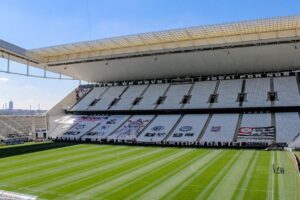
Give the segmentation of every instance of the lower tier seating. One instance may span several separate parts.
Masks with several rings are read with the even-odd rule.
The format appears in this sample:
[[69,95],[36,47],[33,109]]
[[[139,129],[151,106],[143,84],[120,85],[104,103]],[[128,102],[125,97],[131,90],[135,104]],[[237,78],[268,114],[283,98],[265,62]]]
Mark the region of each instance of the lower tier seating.
[[134,143],[173,144],[180,144],[189,145],[193,144],[204,145],[221,145],[248,143],[266,144],[281,143],[290,144],[300,133],[299,113],[295,112],[284,112],[282,113],[266,113],[244,114],[191,114],[181,115],[179,114],[173,115],[111,115],[91,116],[67,115],[56,121],[57,125],[53,132],[49,134],[52,138],[56,138],[62,140],[70,140],[100,142],[119,142]]

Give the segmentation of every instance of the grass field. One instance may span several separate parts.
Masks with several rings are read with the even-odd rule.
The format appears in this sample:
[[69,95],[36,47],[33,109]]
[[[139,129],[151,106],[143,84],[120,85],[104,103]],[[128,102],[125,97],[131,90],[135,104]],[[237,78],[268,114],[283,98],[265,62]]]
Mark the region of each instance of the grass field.
[[[143,147],[116,146],[83,144],[77,145],[69,145],[61,143],[40,144],[6,148],[0,148],[0,189],[35,195],[42,199],[147,199],[151,200],[158,199],[253,199],[280,199],[295,200],[299,199],[299,177],[288,152],[274,152],[247,150],[225,150]],[[272,168],[273,159],[276,164],[285,168],[285,174],[274,174]]]

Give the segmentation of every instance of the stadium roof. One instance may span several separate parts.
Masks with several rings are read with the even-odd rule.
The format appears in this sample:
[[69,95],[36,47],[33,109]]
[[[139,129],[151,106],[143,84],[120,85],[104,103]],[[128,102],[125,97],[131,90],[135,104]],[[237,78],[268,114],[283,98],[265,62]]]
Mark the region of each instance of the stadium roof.
[[109,81],[169,77],[180,76],[231,73],[245,73],[253,71],[269,71],[298,69],[300,62],[298,49],[300,37],[300,15],[264,19],[194,27],[130,35],[83,42],[60,45],[30,50],[26,50],[13,46],[0,44],[0,51],[13,53],[11,59],[15,58],[19,61],[29,60],[32,65],[52,71],[61,73],[79,79],[91,81]]

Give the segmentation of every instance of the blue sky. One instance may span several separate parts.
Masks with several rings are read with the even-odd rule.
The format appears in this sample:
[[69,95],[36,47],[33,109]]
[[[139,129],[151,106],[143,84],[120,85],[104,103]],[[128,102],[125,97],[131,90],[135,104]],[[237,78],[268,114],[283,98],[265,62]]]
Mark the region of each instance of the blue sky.
[[[0,38],[7,41],[28,49],[73,42],[82,41],[129,34],[200,25],[220,23],[252,19],[300,14],[300,0],[294,0],[185,0],[113,0],[0,0],[0,17],[1,21]],[[4,103],[13,100],[16,108],[29,108],[30,103],[34,109],[40,104],[42,108],[46,109],[50,108],[78,85],[78,81],[66,81],[48,80],[5,74],[7,73],[0,73],[0,86],[1,90],[0,101],[0,109]],[[13,63],[12,68],[19,72],[20,66],[17,64]],[[0,69],[4,69],[5,61],[0,59]],[[34,73],[41,73],[35,70]]]

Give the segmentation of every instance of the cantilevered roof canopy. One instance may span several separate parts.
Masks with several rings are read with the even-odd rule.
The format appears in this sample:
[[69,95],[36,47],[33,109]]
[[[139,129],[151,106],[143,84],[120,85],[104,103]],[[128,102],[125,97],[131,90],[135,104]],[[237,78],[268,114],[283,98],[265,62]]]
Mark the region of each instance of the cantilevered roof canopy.
[[26,51],[24,55],[34,61],[33,65],[80,79],[91,81],[110,81],[155,78],[196,75],[201,75],[229,73],[244,73],[258,71],[269,71],[299,69],[300,63],[300,19],[300,15],[291,16],[213,25],[186,28],[116,37],[91,41],[68,44],[36,49]]

